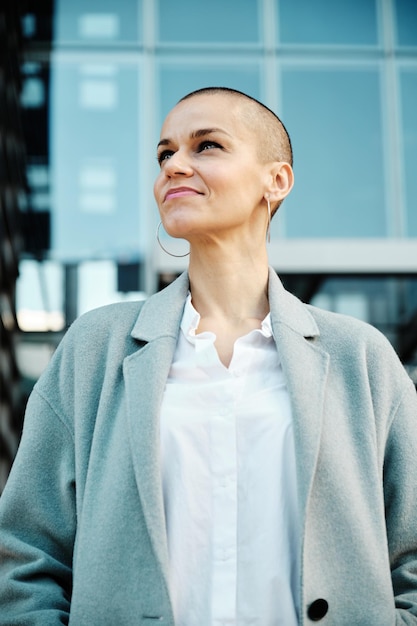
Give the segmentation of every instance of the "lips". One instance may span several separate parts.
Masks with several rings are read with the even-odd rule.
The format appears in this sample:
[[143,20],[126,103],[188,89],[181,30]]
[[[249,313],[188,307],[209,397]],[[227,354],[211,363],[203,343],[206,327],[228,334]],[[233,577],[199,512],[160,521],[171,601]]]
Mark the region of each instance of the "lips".
[[200,192],[195,189],[187,187],[176,187],[178,188],[173,188],[169,189],[165,196],[165,200],[182,197],[189,196],[197,195],[201,195],[201,192]]

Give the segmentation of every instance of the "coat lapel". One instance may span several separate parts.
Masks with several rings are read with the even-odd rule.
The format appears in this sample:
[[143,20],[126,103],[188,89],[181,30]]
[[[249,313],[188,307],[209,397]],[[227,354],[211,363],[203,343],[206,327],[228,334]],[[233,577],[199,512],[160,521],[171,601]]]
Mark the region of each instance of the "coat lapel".
[[125,359],[123,366],[127,395],[127,412],[130,444],[136,481],[146,523],[155,554],[165,575],[167,571],[167,563],[168,555],[161,478],[160,453],[159,411],[177,340],[185,300],[188,289],[188,276],[184,274],[167,288],[151,297],[143,306],[131,335],[143,344],[139,350]]
[[274,271],[270,270],[269,294],[273,332],[286,380],[292,406],[299,492],[300,522],[304,523],[310,490],[315,471],[320,444],[326,384],[330,359],[328,353],[319,346],[320,340],[318,328],[314,319],[304,304],[285,290]]

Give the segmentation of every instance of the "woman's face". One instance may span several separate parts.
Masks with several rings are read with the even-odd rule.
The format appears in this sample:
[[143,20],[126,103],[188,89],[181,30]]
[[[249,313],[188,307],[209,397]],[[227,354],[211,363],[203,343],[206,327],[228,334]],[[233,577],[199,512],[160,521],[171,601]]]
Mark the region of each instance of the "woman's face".
[[178,104],[167,117],[162,128],[157,154],[160,165],[160,172],[154,184],[154,193],[165,229],[174,237],[182,237],[190,240],[231,233],[254,235],[254,227],[265,230],[266,220],[266,204],[264,198],[269,169],[258,157],[258,141],[256,135],[243,120],[239,112],[241,105],[235,98],[221,94],[195,96]]

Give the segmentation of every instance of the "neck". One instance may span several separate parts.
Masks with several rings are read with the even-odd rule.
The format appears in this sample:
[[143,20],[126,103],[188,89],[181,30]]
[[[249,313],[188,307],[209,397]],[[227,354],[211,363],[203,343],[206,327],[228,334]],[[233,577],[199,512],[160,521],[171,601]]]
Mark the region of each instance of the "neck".
[[228,249],[221,250],[217,246],[215,250],[196,250],[191,248],[189,271],[191,292],[194,306],[202,317],[218,317],[226,318],[231,322],[239,323],[250,318],[262,320],[269,311],[268,294],[268,263],[266,249],[254,256],[245,251],[241,254],[231,254]]

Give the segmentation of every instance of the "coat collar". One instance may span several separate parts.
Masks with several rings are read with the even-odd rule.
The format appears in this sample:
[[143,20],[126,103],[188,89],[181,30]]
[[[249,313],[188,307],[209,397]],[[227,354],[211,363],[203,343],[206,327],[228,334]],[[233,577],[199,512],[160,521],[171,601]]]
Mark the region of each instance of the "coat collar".
[[269,278],[268,293],[271,315],[273,329],[275,330],[278,324],[282,324],[302,336],[307,337],[314,337],[320,334],[316,323],[313,317],[304,304],[297,298],[285,290],[279,278],[273,269],[269,267]]
[[133,328],[131,334],[133,337],[142,341],[149,342],[162,337],[170,337],[177,338],[184,308],[186,297],[189,290],[189,284],[188,273],[184,271],[176,280],[163,290],[152,295],[144,304]]
[[[182,317],[186,297],[189,290],[188,272],[184,272],[172,283],[165,289],[155,294],[147,300],[143,306],[131,333],[133,337],[142,341],[149,342],[164,336],[169,336],[177,338]],[[279,278],[273,269],[269,267],[269,284],[268,288],[272,323],[273,327],[282,324],[305,337],[314,337],[320,334],[314,319],[305,306],[294,296],[285,290]]]

